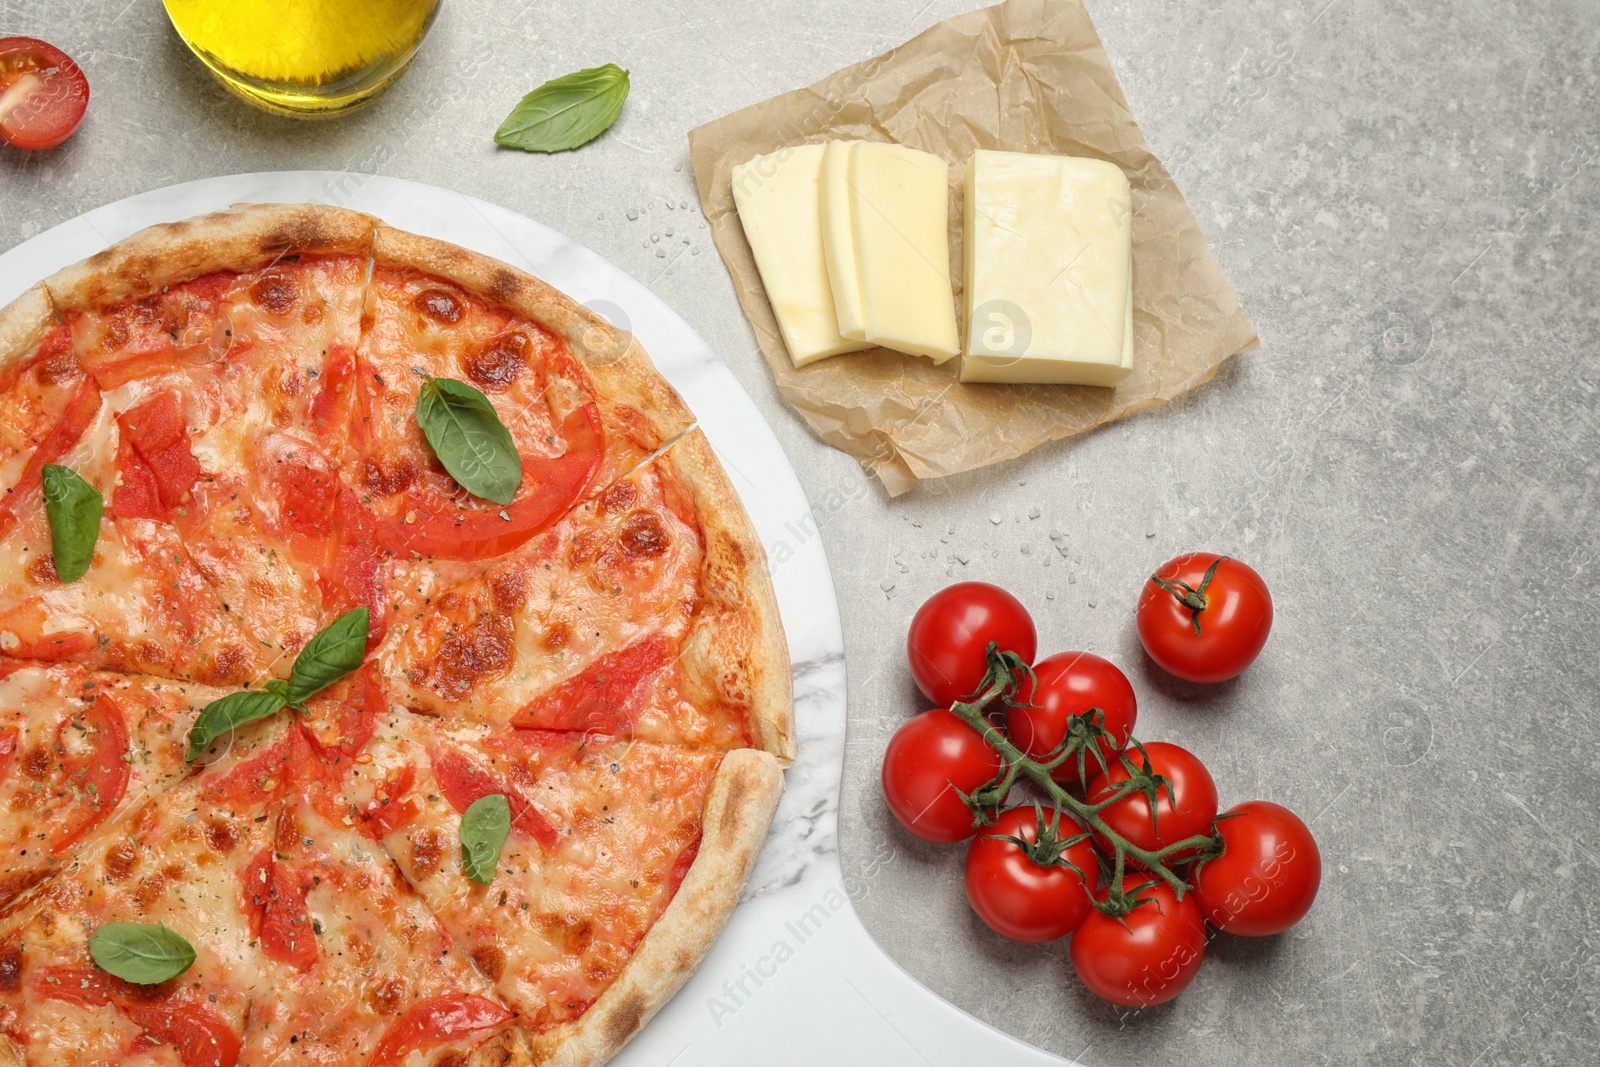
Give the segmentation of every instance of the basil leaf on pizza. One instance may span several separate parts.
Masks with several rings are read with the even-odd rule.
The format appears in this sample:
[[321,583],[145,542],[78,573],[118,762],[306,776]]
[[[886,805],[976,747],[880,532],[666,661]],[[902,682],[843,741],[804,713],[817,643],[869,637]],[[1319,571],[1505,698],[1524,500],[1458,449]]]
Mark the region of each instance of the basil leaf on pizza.
[[205,707],[190,730],[186,760],[191,762],[198,758],[215,739],[245,724],[274,714],[287,705],[283,691],[275,688],[264,690],[248,690],[234,693],[212,702]]
[[450,378],[429,378],[419,391],[415,415],[431,448],[450,475],[464,488],[475,495],[502,505],[510,504],[522,482],[522,466],[513,439],[485,394],[468,384]]
[[630,89],[629,71],[609,63],[599,67],[582,70],[547,81],[524,97],[505,119],[494,135],[496,144],[528,151],[551,153],[575,149],[596,138],[613,124],[620,113]]
[[86,573],[92,561],[104,507],[103,498],[97,489],[69,468],[56,464],[44,464],[41,473],[44,499],[50,531],[54,565],[58,579],[64,583],[74,582]]
[[460,834],[463,863],[468,877],[481,884],[489,884],[493,880],[502,850],[509,833],[511,823],[509,802],[504,794],[497,793],[483,796],[468,806],[461,819]]
[[286,685],[276,688],[270,683],[264,688],[281,692],[285,703],[299,707],[306,700],[361,665],[368,640],[370,614],[368,608],[357,608],[343,614],[309,641],[295,659]]
[[196,960],[195,950],[185,938],[164,925],[129,922],[110,922],[97,927],[88,936],[88,947],[95,964],[105,971],[130,983],[145,985],[157,984],[184,973]]
[[273,714],[287,706],[303,709],[306,700],[361,665],[368,637],[370,612],[367,608],[357,608],[343,614],[311,639],[296,657],[288,680],[271,679],[258,690],[241,691],[215,701],[205,707],[191,729],[186,759],[192,762],[219,736],[247,723]]

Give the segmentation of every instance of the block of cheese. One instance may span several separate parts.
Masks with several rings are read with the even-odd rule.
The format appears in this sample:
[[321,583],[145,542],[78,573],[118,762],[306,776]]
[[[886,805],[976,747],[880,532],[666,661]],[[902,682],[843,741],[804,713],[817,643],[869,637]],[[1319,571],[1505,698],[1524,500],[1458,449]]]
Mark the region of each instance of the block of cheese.
[[819,144],[791,147],[754,158],[732,169],[732,186],[738,214],[793,364],[798,368],[825,357],[869,347],[867,341],[841,336],[823,255],[819,192],[825,146]]
[[961,374],[962,382],[1052,383],[1113,387],[1133,368],[1131,202],[1128,180],[1117,165],[1096,159],[977,150],[970,161],[965,181],[964,264],[966,333]]
[[825,158],[821,203],[825,253],[841,335],[942,362],[958,354],[959,346],[949,272],[947,201],[948,168],[940,157],[897,145],[874,142],[831,143]]

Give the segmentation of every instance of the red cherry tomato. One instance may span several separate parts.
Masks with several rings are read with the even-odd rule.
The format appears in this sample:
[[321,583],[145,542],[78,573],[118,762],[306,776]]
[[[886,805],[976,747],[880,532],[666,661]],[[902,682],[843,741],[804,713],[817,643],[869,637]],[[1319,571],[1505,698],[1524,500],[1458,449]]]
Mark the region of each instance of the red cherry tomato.
[[[1192,982],[1204,958],[1207,937],[1204,921],[1193,893],[1186,893],[1180,902],[1170,886],[1162,881],[1139,892],[1142,902],[1119,919],[1092,910],[1075,931],[1069,949],[1074,968],[1086,987],[1098,997],[1129,1008],[1145,1008],[1172,1000]],[[1129,871],[1124,874],[1123,889],[1129,891],[1150,877],[1145,872]]]
[[1236,677],[1256,659],[1267,639],[1273,619],[1272,599],[1265,583],[1254,569],[1239,561],[1209,553],[1187,553],[1168,562],[1147,581],[1137,606],[1137,627],[1142,644],[1153,660],[1165,671],[1190,682],[1213,683]]
[[976,693],[987,671],[986,648],[993,641],[1003,651],[1015,652],[1031,665],[1036,651],[1036,629],[1027,611],[1013,595],[996,586],[978,581],[954,584],[933,595],[915,612],[908,635],[908,655],[914,680],[922,693],[938,706],[947,707]]
[[1292,811],[1268,801],[1249,801],[1232,807],[1216,824],[1224,846],[1220,855],[1201,862],[1193,873],[1194,892],[1203,913],[1218,930],[1246,936],[1268,936],[1288,929],[1307,914],[1315,898],[1321,879],[1321,856],[1310,830]]
[[[1101,739],[1097,744],[1105,761],[1104,768],[1089,750],[1083,752],[1083,765],[1090,779],[1112,764],[1115,752],[1128,744],[1136,719],[1136,696],[1125,675],[1107,660],[1088,652],[1069,652],[1052,655],[1034,665],[1036,684],[1023,683],[1017,699],[1033,707],[1013,706],[1006,709],[1005,728],[1009,738],[1031,758],[1042,762],[1063,743],[1071,719],[1098,707],[1104,714],[1102,724],[1116,740]],[[1079,760],[1076,756],[1056,768],[1052,777],[1066,784],[1080,784]]]
[[[979,833],[969,846],[965,869],[966,892],[971,906],[990,928],[1003,936],[1022,942],[1040,943],[1060,938],[1075,929],[1093,907],[1090,895],[1099,885],[1098,862],[1088,840],[1078,841],[1061,851],[1059,856],[1075,865],[1079,871],[1057,864],[1041,865],[1007,836],[1035,845],[1039,840],[1040,809],[1019,806],[1000,813],[995,825]],[[1080,834],[1083,829],[1069,816],[1062,816],[1052,835],[1059,840]],[[1042,812],[1047,830],[1051,827],[1051,813]]]
[[0,140],[17,148],[35,150],[52,148],[60,144],[76,130],[85,112],[89,97],[88,82],[78,65],[64,53],[46,42],[26,37],[0,38]]
[[915,716],[900,727],[887,747],[882,773],[883,792],[892,813],[908,831],[926,840],[947,844],[971,837],[977,830],[972,812],[956,790],[969,794],[1001,773],[1001,755],[977,732],[948,710],[936,709]]
[[[1213,778],[1198,758],[1178,745],[1154,741],[1144,745],[1147,762],[1136,747],[1123,750],[1123,755],[1136,766],[1166,778],[1171,786],[1159,786],[1154,812],[1145,793],[1133,792],[1100,810],[1100,815],[1107,825],[1129,842],[1145,850],[1154,851],[1191,836],[1209,834],[1219,806]],[[1086,794],[1091,804],[1102,799],[1131,777],[1121,760],[1116,760],[1108,773],[1095,777]],[[1167,858],[1169,863],[1182,862],[1200,850],[1187,848]]]

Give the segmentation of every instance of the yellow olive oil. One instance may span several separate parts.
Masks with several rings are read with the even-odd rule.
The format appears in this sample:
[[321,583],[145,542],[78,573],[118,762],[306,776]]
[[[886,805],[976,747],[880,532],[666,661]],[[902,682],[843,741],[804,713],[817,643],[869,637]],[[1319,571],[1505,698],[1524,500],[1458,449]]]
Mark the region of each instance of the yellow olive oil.
[[402,74],[434,19],[440,0],[164,0],[166,11],[176,31],[194,53],[231,89],[249,101],[271,110],[302,115],[324,115],[340,112],[369,100]]

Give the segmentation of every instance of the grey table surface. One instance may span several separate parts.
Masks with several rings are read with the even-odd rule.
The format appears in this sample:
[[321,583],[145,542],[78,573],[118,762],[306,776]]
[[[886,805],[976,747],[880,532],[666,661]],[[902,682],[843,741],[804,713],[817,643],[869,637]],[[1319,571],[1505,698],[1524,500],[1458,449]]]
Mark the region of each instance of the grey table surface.
[[[30,155],[0,148],[0,248],[113,199],[181,180],[249,170],[319,168],[373,171],[448,186],[510,207],[574,236],[651,286],[721,354],[773,425],[810,496],[838,586],[848,650],[850,725],[841,828],[844,866],[865,924],[905,969],[955,1004],[1042,1047],[1095,1064],[1595,1063],[1600,935],[1596,623],[1600,245],[1592,221],[1600,211],[1600,5],[1554,0],[1437,4],[1375,0],[1089,0],[1089,7],[1145,135],[1173,171],[1264,343],[1182,401],[1006,464],[887,499],[848,458],[818,442],[777,397],[697,208],[684,133],[693,126],[885,50],[971,1],[447,4],[413,69],[369,111],[316,125],[262,115],[225,94],[183,49],[154,0],[0,0],[0,33],[45,36],[82,62],[95,92],[83,130],[58,151]],[[1209,762],[1226,803],[1259,796],[1288,804],[1310,821],[1324,852],[1325,882],[1311,917],[1275,940],[1216,940],[1196,984],[1173,1004],[1128,1018],[1081,991],[1062,944],[1031,948],[1001,941],[968,911],[960,881],[961,850],[928,846],[899,832],[878,796],[878,764],[888,736],[919,705],[903,659],[904,628],[923,597],[956,578],[998,581],[1035,610],[1043,650],[1089,648],[1122,663],[1140,694],[1140,736],[1178,741]],[[1259,568],[1274,589],[1279,619],[1263,658],[1239,681],[1203,690],[1162,678],[1141,654],[1130,620],[1141,578],[1162,558],[1199,546],[1239,555]],[[551,158],[494,150],[489,136],[515,99],[546,77],[609,60],[631,68],[634,93],[614,130],[584,151]]]

